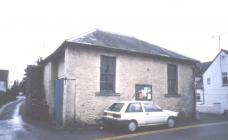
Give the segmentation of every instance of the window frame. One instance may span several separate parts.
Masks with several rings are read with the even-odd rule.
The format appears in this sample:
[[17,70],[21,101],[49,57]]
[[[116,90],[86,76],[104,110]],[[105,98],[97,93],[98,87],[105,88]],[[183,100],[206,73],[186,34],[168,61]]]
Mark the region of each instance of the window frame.
[[[114,112],[120,112],[123,108],[125,104],[123,103],[114,103],[106,110]],[[117,109],[118,109],[118,110],[117,111]]]
[[[196,102],[201,102],[201,94],[200,93],[196,93]],[[200,98],[197,98],[198,97]]]
[[[129,103],[125,111],[127,113],[143,113],[144,112],[143,109],[142,104],[139,102],[135,102],[137,103]],[[136,112],[129,111],[130,105],[132,105],[133,104],[139,104],[141,109],[139,110],[141,111],[134,111]]]
[[[168,95],[174,95],[174,96],[178,95],[178,65],[176,64],[167,64],[167,89]],[[170,75],[169,68],[170,66],[175,67],[175,73],[176,71],[175,75],[173,74],[174,75]],[[171,91],[170,83],[171,81],[171,85],[173,80],[175,80],[175,85],[176,83],[174,91]]]
[[[222,86],[228,86],[228,76],[228,72],[222,72]],[[227,83],[224,83],[224,78],[226,78],[226,81]],[[224,75],[225,75],[225,76],[224,77]]]
[[[156,105],[152,103],[143,103],[143,107],[145,112],[162,112],[162,109]],[[146,104],[152,105],[152,110],[148,111],[150,110],[147,110],[145,106],[146,106]]]
[[[116,82],[116,58],[115,56],[111,56],[101,55],[100,58],[100,93],[105,95],[108,94],[106,95],[111,94],[115,94]],[[111,61],[109,62],[113,61],[114,62],[108,65],[114,65],[111,67],[114,67],[113,72],[114,73],[102,73],[103,69],[103,67],[106,67],[102,65],[108,62],[106,61]],[[105,84],[110,84],[112,85],[112,89],[102,89],[103,86],[105,86]],[[108,76],[112,76],[112,81],[106,80],[102,80],[103,78],[101,77],[105,76],[104,77]]]
[[207,85],[211,85],[211,78],[208,77],[207,80]]

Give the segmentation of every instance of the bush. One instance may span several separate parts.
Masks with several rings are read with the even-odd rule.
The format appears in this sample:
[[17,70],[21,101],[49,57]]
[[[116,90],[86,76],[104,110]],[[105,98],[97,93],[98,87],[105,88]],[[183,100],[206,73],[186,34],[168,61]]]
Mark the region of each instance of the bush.
[[3,104],[10,101],[16,100],[16,94],[14,94],[9,91],[5,92],[0,92],[0,104]]

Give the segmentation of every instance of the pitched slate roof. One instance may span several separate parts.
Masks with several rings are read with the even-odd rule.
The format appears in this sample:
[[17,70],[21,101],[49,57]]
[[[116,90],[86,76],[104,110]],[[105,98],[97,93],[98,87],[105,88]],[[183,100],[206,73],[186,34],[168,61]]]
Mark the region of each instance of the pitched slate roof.
[[210,62],[198,63],[196,64],[195,75],[198,76],[202,76],[202,75],[208,68],[212,62],[213,61],[208,61]]
[[228,50],[221,49],[221,51],[227,54],[228,56]]
[[201,63],[196,63],[195,75],[198,76],[202,76],[204,73],[216,59],[221,53],[222,52],[223,52],[228,55],[228,50],[221,49],[214,59],[212,61]]
[[119,50],[121,50],[138,53],[146,54],[163,57],[166,58],[172,58],[184,61],[194,62],[198,62],[197,60],[190,58],[174,52],[158,46],[144,41],[138,39],[133,37],[126,36],[108,32],[102,31],[98,29],[97,29],[92,32],[86,34],[82,36],[75,38],[74,38],[67,40],[67,42],[83,44],[89,45],[95,47],[101,47]]

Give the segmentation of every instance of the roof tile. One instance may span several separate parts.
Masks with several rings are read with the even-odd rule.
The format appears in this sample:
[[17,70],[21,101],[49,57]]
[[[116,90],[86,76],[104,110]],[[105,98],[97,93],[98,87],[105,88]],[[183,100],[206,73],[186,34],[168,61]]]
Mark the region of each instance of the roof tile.
[[197,62],[197,60],[190,58],[174,52],[158,46],[138,39],[133,37],[125,36],[113,33],[102,31],[98,29],[77,38],[66,40],[69,42],[84,44],[98,46],[104,47],[121,50],[125,50],[138,53],[142,53],[154,55],[169,58],[173,58],[181,60],[196,62]]

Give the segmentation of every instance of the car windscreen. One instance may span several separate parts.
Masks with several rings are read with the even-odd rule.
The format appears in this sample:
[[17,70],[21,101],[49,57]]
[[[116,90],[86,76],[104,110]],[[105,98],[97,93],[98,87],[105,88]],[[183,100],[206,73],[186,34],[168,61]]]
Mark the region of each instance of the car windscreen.
[[120,111],[124,105],[124,103],[115,103],[111,105],[107,110],[111,111],[120,112]]

